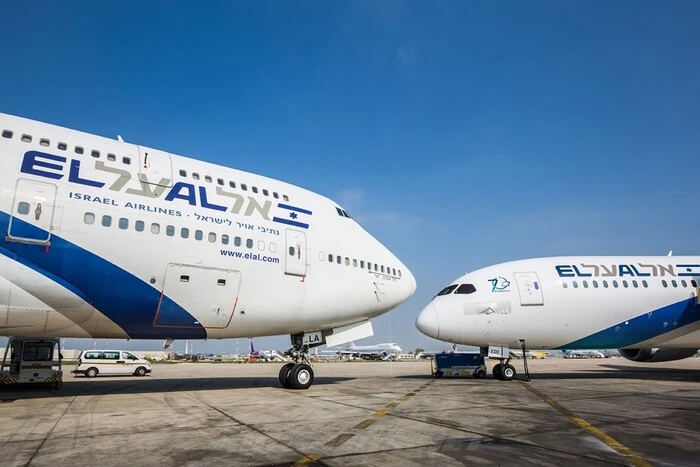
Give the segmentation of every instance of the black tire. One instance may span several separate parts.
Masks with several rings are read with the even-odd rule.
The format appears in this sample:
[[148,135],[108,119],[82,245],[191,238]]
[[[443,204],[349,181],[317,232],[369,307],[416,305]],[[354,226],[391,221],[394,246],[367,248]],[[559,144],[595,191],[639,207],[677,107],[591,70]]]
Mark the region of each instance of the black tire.
[[279,381],[283,388],[288,389],[293,389],[289,381],[289,374],[291,370],[295,363],[287,363],[280,368],[279,375]]
[[142,367],[138,367],[133,375],[141,377],[146,375],[146,368]]
[[494,378],[498,379],[502,379],[502,365],[499,363],[494,366],[492,370],[492,375],[493,373]]
[[486,371],[482,369],[480,369],[475,372],[475,377],[478,378],[482,379],[485,378],[486,374]]
[[314,379],[314,372],[310,365],[303,363],[294,365],[288,375],[288,379],[293,389],[306,389],[310,387]]
[[98,375],[99,372],[97,368],[93,367],[89,367],[85,372],[85,376],[89,378],[93,378]]
[[508,364],[503,367],[502,372],[502,379],[505,381],[510,381],[514,379],[517,373],[515,368],[512,365]]
[[436,378],[442,378],[444,374],[445,373],[441,370],[436,370],[434,375],[435,375]]

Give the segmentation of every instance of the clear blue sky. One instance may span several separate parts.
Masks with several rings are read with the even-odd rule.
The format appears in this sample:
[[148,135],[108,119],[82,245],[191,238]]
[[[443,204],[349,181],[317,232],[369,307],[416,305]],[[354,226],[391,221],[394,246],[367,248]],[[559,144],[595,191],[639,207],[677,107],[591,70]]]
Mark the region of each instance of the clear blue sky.
[[[4,23],[0,32],[0,111],[113,137],[118,133],[133,142],[282,179],[334,198],[407,264],[419,281],[415,297],[402,307],[376,321],[373,342],[396,341],[406,349],[442,347],[414,329],[415,316],[436,291],[466,271],[507,260],[546,255],[699,253],[700,214],[695,191],[700,179],[700,1],[407,2],[370,0],[359,2],[93,2],[9,2],[2,7]],[[235,351],[235,342],[197,344],[197,351]],[[256,339],[257,347],[286,348],[288,337]]]

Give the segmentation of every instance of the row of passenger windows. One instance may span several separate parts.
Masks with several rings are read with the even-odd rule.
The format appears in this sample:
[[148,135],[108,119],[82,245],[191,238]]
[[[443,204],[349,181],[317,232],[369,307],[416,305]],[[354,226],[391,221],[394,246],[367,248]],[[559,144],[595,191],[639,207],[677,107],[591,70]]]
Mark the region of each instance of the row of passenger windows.
[[[271,192],[267,189],[260,189],[256,186],[249,186],[248,184],[242,183],[238,185],[233,181],[228,181],[228,187],[235,189],[239,186],[242,191],[248,191],[249,187],[253,193],[261,193],[265,196],[271,196],[276,199],[281,198],[278,192]],[[204,175],[203,180],[209,183],[214,183],[214,178],[209,175]],[[191,175],[194,180],[198,180],[202,179],[199,173],[192,171]],[[216,178],[216,183],[220,186],[226,185],[226,181],[222,178]],[[183,169],[179,169],[179,175],[183,177],[187,177],[187,171]],[[284,201],[289,201],[289,197],[285,194],[281,194]]]
[[[329,262],[351,266],[358,267],[372,271],[390,274],[397,277],[402,277],[402,270],[370,262],[360,261],[346,257],[335,256],[330,253],[327,257]],[[231,243],[231,239],[227,233],[219,236],[214,232],[206,233],[208,242],[216,243],[218,238],[222,244],[227,245]],[[119,229],[128,230],[132,222],[129,218],[121,217],[115,222]],[[93,212],[84,212],[84,223],[88,225],[94,225],[98,217]],[[114,223],[111,215],[101,215],[100,224],[104,227],[112,227]],[[146,223],[142,220],[135,220],[132,225],[135,231],[143,233],[146,229]],[[162,232],[161,223],[151,222],[148,230],[153,234],[158,235]],[[172,225],[166,225],[164,230],[167,236],[174,237],[178,235],[178,229]],[[186,239],[190,238],[192,232],[186,227],[180,227],[179,232],[179,237]],[[193,238],[198,241],[204,240],[205,232],[196,228],[193,232]],[[237,247],[243,246],[245,240],[238,236],[233,236],[233,245]],[[253,249],[255,243],[253,239],[247,238],[244,246],[249,249]],[[276,246],[275,242],[269,242],[269,252],[276,253]],[[264,241],[258,240],[258,249],[263,252],[266,246]],[[324,261],[326,257],[325,253],[319,253],[319,260]],[[290,247],[290,255],[295,255],[294,247]],[[29,211],[20,213],[25,214]]]
[[[476,287],[472,284],[453,284],[442,289],[436,296],[441,296],[451,294],[470,294],[476,292]],[[602,280],[600,283],[596,280],[589,281],[585,280],[581,281],[581,284],[575,280],[571,282],[571,287],[576,288],[582,287],[583,288],[598,288],[602,285],[603,288],[608,288],[612,285],[613,288],[620,288],[620,283],[616,280],[612,280],[610,283],[606,280]],[[674,279],[669,282],[665,279],[660,282],[665,289],[670,286],[674,288],[683,287],[697,287],[696,280],[690,280],[690,282],[683,280],[678,281]],[[640,288],[640,283],[636,279],[629,282],[626,280],[621,280],[621,284],[623,288],[629,288],[630,284],[634,288]],[[641,287],[648,288],[650,284],[645,280],[641,280]],[[562,288],[569,288],[569,282],[562,281]]]
[[[251,191],[256,194],[260,192],[265,196],[271,196],[276,199],[280,198],[279,192],[271,192],[267,189],[260,190],[257,186],[250,186]],[[6,129],[2,131],[2,137],[8,139],[12,139],[14,135],[14,131]],[[30,143],[33,141],[32,135],[26,134],[22,134],[20,138],[21,142]],[[52,144],[48,138],[39,138],[39,145],[48,147]],[[58,142],[55,147],[62,151],[68,150],[68,145],[63,142]],[[81,146],[74,146],[74,152],[81,155],[86,153],[86,149]],[[95,158],[101,158],[101,151],[93,149],[88,153]],[[117,155],[108,152],[105,157],[109,161],[117,161]],[[131,165],[131,157],[125,156],[121,158],[122,164]],[[240,187],[241,191],[248,191],[249,185],[241,182]],[[200,174],[192,171],[191,175],[194,180],[200,180]],[[205,175],[204,180],[209,183],[213,183],[213,177],[209,175]],[[216,178],[217,185],[224,186],[225,182],[223,178]],[[237,184],[233,181],[227,181],[230,188],[237,189]],[[187,177],[187,171],[183,169],[179,169],[179,175],[183,177]],[[289,197],[285,194],[281,194],[284,201],[289,201]]]
[[[660,282],[664,288],[668,288],[670,286],[674,288],[683,287],[681,288],[693,287],[697,287],[697,284],[695,280],[691,280],[690,282],[683,280],[678,281],[674,279],[669,282],[665,279]],[[630,288],[630,283],[626,280],[621,280],[622,288]],[[636,280],[631,280],[631,285],[634,288],[640,288],[640,283]],[[591,280],[590,285],[593,288],[599,288],[599,284],[597,280]],[[619,288],[620,285],[617,280],[612,280],[611,283],[613,288]],[[589,288],[589,284],[588,280],[583,280],[581,284],[582,288]],[[641,287],[648,288],[650,284],[645,280],[641,280]],[[601,283],[603,288],[609,288],[609,284],[607,280],[602,280]],[[579,283],[575,280],[570,283],[573,288],[579,288]],[[570,284],[566,281],[562,281],[563,288],[568,288]]]
[[[166,235],[170,237],[178,236],[184,239],[190,238],[191,234],[190,228],[182,227],[178,230],[174,225],[166,225],[164,230]],[[218,239],[222,244],[227,245],[232,241],[228,234],[224,234],[218,235],[214,232],[207,232],[206,237],[209,243],[216,243]],[[131,222],[128,218],[121,217],[117,221],[117,225],[120,230],[128,230]],[[96,221],[96,214],[87,211],[84,215],[84,223],[88,225],[93,225]],[[109,215],[101,215],[100,224],[105,227],[111,227],[113,224],[113,218]],[[134,230],[138,232],[144,232],[146,229],[146,223],[140,219],[133,222]],[[149,232],[157,235],[161,233],[161,224],[154,222],[149,225]],[[202,241],[205,237],[205,232],[196,228],[192,235],[195,240]],[[233,236],[233,245],[240,248],[244,243],[244,239],[238,236]],[[255,241],[249,238],[245,240],[245,248],[253,249]],[[264,251],[266,245],[264,241],[258,240],[258,250]],[[273,253],[276,252],[276,244],[270,241],[269,246],[269,251]]]
[[[327,259],[329,263],[335,263],[340,265],[344,264],[347,266],[359,267],[362,269],[366,269],[369,271],[379,272],[389,274],[398,277],[402,277],[402,273],[400,269],[393,268],[388,266],[380,265],[378,263],[366,262],[363,260],[351,259],[348,257],[343,257],[339,255],[328,254]],[[321,252],[319,254],[319,260],[323,262],[326,258],[325,253]]]
[[[344,262],[348,267],[351,263],[355,267],[393,275],[402,278],[402,270],[375,263],[355,260],[345,257]],[[218,238],[223,245],[230,245],[231,239],[227,233],[219,236],[214,232],[206,233],[208,242],[216,243]],[[94,225],[98,217],[93,212],[84,212],[84,223],[88,225]],[[122,217],[117,220],[116,224],[120,230],[128,230],[131,223],[130,219]],[[100,224],[104,227],[113,227],[113,218],[109,215],[101,215]],[[135,231],[143,233],[146,229],[146,223],[142,220],[135,220],[132,225]],[[151,222],[148,230],[153,234],[158,235],[162,232],[161,223]],[[177,228],[172,225],[165,225],[165,232],[167,236],[174,237],[178,235]],[[195,229],[192,236],[196,241],[203,241],[205,234],[203,230]],[[179,236],[184,239],[190,238],[191,230],[182,226],[179,230]],[[328,261],[343,265],[343,257],[329,254]],[[233,236],[233,245],[237,247],[243,246],[245,240],[238,236]],[[253,239],[247,238],[244,246],[249,249],[253,249],[255,243]],[[269,242],[269,252],[276,253],[276,246],[275,242]],[[263,252],[266,246],[264,241],[258,240],[258,249]],[[326,257],[325,253],[320,253],[319,258],[323,262]],[[290,255],[295,255],[294,247],[290,247]],[[21,213],[25,214],[29,211]]]
[[[22,134],[20,138],[21,142],[30,143],[34,140],[33,139],[32,135]],[[63,142],[58,142],[55,147],[59,150],[64,151],[68,151],[68,144]],[[39,145],[45,147],[49,147],[51,144],[50,140],[46,138],[39,138]],[[2,130],[2,137],[8,139],[13,138],[14,133],[10,130]],[[73,149],[75,153],[81,155],[86,153],[86,149],[81,146],[74,146]],[[108,152],[105,156],[108,161],[116,161],[118,157],[114,154]],[[97,150],[93,149],[89,152],[92,157],[97,158],[101,158],[101,152]],[[125,155],[121,160],[123,164],[130,165],[131,163],[131,158]]]

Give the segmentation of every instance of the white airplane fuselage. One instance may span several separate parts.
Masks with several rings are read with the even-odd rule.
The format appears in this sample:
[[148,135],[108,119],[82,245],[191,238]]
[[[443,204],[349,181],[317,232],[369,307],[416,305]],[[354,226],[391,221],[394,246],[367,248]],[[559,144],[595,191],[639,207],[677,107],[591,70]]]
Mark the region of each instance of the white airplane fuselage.
[[445,341],[482,347],[497,346],[520,347],[519,339],[524,339],[528,349],[680,349],[673,354],[688,356],[700,347],[700,308],[697,297],[700,272],[700,256],[596,257],[558,257],[531,259],[504,263],[477,270],[459,278],[435,297],[420,313],[415,325],[426,335]]
[[140,146],[0,113],[0,335],[152,339],[189,339],[247,337],[320,331],[367,320],[397,307],[415,292],[415,280],[406,266],[331,199],[277,180]]

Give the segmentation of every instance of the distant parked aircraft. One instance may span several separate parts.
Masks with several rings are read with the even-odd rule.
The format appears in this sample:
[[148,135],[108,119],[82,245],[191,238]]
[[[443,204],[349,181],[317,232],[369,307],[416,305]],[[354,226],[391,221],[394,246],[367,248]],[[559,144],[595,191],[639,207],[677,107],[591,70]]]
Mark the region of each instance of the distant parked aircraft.
[[597,350],[564,350],[564,358],[605,358],[606,356],[604,353]]
[[381,343],[373,345],[361,346],[356,346],[352,342],[343,349],[336,352],[341,355],[353,356],[369,360],[379,360],[388,358],[391,356],[398,356],[403,350],[395,343]]
[[255,350],[253,341],[251,338],[250,343],[250,352],[248,356],[251,358],[260,359],[266,361],[288,361],[288,358],[278,351],[273,349],[274,350],[261,350],[259,351]]

